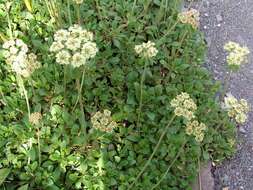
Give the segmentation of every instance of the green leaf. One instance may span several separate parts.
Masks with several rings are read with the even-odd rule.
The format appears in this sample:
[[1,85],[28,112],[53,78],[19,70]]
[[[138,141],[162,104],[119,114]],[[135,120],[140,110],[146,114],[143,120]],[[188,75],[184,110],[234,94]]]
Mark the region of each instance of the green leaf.
[[28,190],[28,186],[30,185],[27,184],[25,185],[24,185],[18,188],[17,190]]
[[1,186],[9,174],[11,170],[8,168],[2,168],[4,169],[0,169],[0,184]]

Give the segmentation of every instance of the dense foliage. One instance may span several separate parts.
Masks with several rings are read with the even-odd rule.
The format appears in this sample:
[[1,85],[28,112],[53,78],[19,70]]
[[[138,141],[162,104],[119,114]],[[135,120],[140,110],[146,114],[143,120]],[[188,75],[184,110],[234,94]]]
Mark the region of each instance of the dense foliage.
[[[0,64],[0,167],[0,182],[2,189],[90,189],[113,189],[126,190],[133,181],[152,153],[163,130],[173,116],[173,109],[170,105],[170,101],[181,92],[187,92],[198,106],[197,116],[200,121],[205,123],[207,128],[203,142],[197,143],[194,138],[185,134],[185,120],[179,117],[174,120],[150,164],[136,184],[132,189],[151,189],[160,179],[183,145],[183,149],[171,167],[168,174],[157,189],[176,190],[191,189],[191,184],[196,177],[198,170],[198,160],[206,161],[210,159],[219,162],[233,153],[234,125],[230,123],[227,115],[221,109],[215,98],[220,86],[214,82],[206,69],[202,66],[205,56],[205,46],[202,34],[189,25],[178,22],[177,18],[179,1],[156,0],[152,1],[146,0],[136,2],[121,0],[85,0],[80,7],[73,2],[65,1],[57,1],[55,8],[57,15],[50,15],[48,11],[46,1],[34,1],[30,13],[24,3],[18,0],[13,2],[10,8],[8,21],[8,12],[2,3],[0,7],[0,33],[2,41],[9,39],[11,26],[13,36],[21,38],[38,57],[43,66],[34,72],[30,78],[24,80],[24,84],[28,94],[31,112],[41,112],[42,118],[39,125],[35,126],[30,123],[27,111],[25,98],[20,91],[17,78],[7,65],[2,56]],[[78,21],[79,12],[81,25],[86,29],[93,32],[99,51],[93,60],[84,66],[77,68],[57,64],[53,55],[48,51],[53,41],[53,35],[56,30],[62,28],[67,28]],[[111,134],[97,130],[92,127],[91,118],[95,113],[106,109],[112,111],[112,119],[117,122],[118,126]],[[135,45],[140,44],[149,40],[155,42],[158,52],[157,56],[148,61],[142,88],[141,81],[145,61],[137,56],[134,50]],[[78,98],[78,87],[76,83],[82,76],[84,70],[83,88],[81,96],[83,106],[75,105]],[[141,90],[143,94],[141,112],[139,104]]]

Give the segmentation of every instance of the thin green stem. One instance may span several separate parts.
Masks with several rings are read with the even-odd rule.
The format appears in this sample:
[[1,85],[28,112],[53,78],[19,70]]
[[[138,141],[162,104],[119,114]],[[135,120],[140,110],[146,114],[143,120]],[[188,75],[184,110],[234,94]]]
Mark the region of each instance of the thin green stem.
[[[49,0],[44,0],[48,11],[50,15],[51,19],[54,19],[58,28],[59,27],[62,25],[62,20],[59,14],[59,6],[57,2],[53,0],[47,1]],[[55,5],[56,4],[58,5]]]
[[[168,35],[170,34],[172,30],[176,27],[179,22],[179,19],[177,19],[175,23],[169,28],[168,29],[166,33],[164,34],[162,38],[160,38],[160,39],[157,44],[157,45],[161,45],[162,42],[163,44],[163,41],[167,36]],[[188,10],[191,6],[193,2],[192,0],[189,4],[188,8],[187,8]]]
[[80,89],[78,89],[78,96],[76,101],[72,110],[72,113],[74,111],[78,103],[82,93],[82,90],[84,81],[85,71],[85,67],[83,70],[81,81]]
[[81,19],[80,8],[81,8],[79,4],[77,6],[77,14],[78,24],[81,25]]
[[12,29],[11,22],[9,14],[9,9],[7,12],[7,18],[8,26],[11,40],[13,38]]
[[165,128],[158,141],[158,142],[155,147],[151,155],[146,163],[135,179],[133,183],[128,187],[128,190],[132,190],[133,187],[138,180],[142,175],[151,162],[151,160],[152,160],[160,145],[164,137],[168,130],[168,129],[174,120],[176,116],[174,114],[173,116]]
[[101,21],[102,19],[102,17],[99,4],[98,0],[95,0],[96,8],[98,12],[98,16]]
[[226,73],[226,76],[224,80],[224,84],[222,92],[220,99],[222,102],[228,89],[228,84],[230,80],[231,76],[231,71],[229,71],[227,75]]
[[[24,94],[25,95],[25,99],[26,99],[26,105],[27,105],[28,114],[30,118],[30,105],[29,105],[29,99],[28,98],[27,92],[25,88],[23,88]],[[23,86],[24,87],[24,86]]]
[[140,86],[140,98],[139,102],[140,100],[138,111],[137,121],[137,125],[135,126],[139,127],[141,114],[142,107],[143,101],[143,86],[145,79],[146,69],[147,71],[148,60],[145,59],[144,61],[145,61],[144,69],[142,74]]
[[199,171],[198,176],[199,186],[199,190],[202,190],[202,183],[201,178],[200,165],[200,159],[198,156],[198,171],[199,169],[198,173]]
[[69,24],[72,25],[71,13],[70,6],[70,0],[67,0],[68,14]]
[[[84,107],[82,100],[82,97],[80,95],[79,102],[81,113],[81,121],[80,121],[82,128],[83,126],[84,134],[86,134],[85,123]],[[80,91],[77,93],[81,94],[81,89],[80,80],[78,79],[76,79],[76,83],[78,91]]]
[[21,76],[19,75],[17,75],[17,79],[21,89],[23,92],[25,97],[27,108],[29,119],[30,117],[30,108],[29,101],[26,89],[25,88],[23,80]]
[[40,138],[40,130],[38,125],[37,127],[37,137],[38,151],[39,165],[40,167],[41,163],[41,151]]
[[36,94],[34,89],[33,82],[29,77],[28,80],[28,81],[32,89],[33,95],[34,97],[35,95]]
[[185,141],[181,146],[178,152],[177,153],[177,154],[171,163],[162,177],[157,183],[157,184],[153,186],[151,190],[152,190],[158,187],[160,183],[164,180],[171,168],[174,164],[180,155],[187,141]]
[[134,12],[134,10],[136,6],[137,2],[137,0],[134,0],[134,2],[132,8],[132,15]]
[[160,39],[157,43],[158,47],[160,45],[163,45],[161,44],[165,42],[163,42],[164,40],[171,32],[177,25],[179,23],[178,19],[170,28],[168,28],[167,32],[164,34],[162,38],[160,38]]
[[6,106],[7,105],[7,101],[0,87],[0,93],[2,97],[2,101],[1,102]]
[[47,9],[49,13],[51,18],[55,18],[54,17],[52,10],[48,1],[46,0],[45,1],[45,3],[47,7]]
[[66,99],[66,93],[67,79],[66,80],[67,76],[66,78],[67,72],[67,65],[64,65],[64,102]]
[[[29,151],[28,152],[31,150],[32,147],[32,143],[30,138],[28,142]],[[31,161],[31,157],[29,155],[28,157],[28,165],[29,165]]]

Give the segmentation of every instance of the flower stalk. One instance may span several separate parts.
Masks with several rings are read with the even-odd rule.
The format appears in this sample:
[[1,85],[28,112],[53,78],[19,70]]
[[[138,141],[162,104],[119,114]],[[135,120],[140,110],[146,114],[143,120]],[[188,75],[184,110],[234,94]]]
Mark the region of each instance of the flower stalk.
[[148,63],[148,61],[146,58],[144,61],[145,63],[143,72],[141,77],[140,90],[140,98],[139,102],[140,101],[138,110],[137,123],[137,127],[139,127],[141,114],[142,110],[143,100],[143,87],[145,79],[146,72]]
[[151,161],[153,158],[158,149],[159,148],[162,141],[164,137],[168,130],[168,129],[174,120],[176,116],[177,115],[173,115],[173,116],[165,128],[160,137],[157,144],[156,145],[151,155],[146,163],[135,179],[133,183],[129,186],[128,190],[131,190],[138,180],[142,175],[151,162]]
[[171,168],[179,157],[182,152],[183,149],[187,142],[186,140],[181,146],[178,152],[177,153],[177,154],[171,163],[162,177],[157,183],[157,184],[152,187],[151,190],[152,190],[158,187],[163,180],[164,180]]

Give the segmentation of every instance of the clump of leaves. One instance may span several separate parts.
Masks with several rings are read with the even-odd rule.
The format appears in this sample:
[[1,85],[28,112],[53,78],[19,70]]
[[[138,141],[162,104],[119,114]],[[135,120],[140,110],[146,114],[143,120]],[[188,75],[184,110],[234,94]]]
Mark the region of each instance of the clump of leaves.
[[[207,128],[203,142],[198,144],[194,138],[185,134],[185,121],[179,118],[175,119],[169,128],[155,155],[141,177],[132,189],[151,189],[163,176],[169,166],[169,171],[156,189],[190,189],[190,185],[197,175],[198,160],[221,161],[233,153],[234,126],[215,100],[219,85],[213,82],[208,72],[202,65],[205,54],[205,46],[202,34],[188,25],[179,23],[177,17],[178,1],[154,1],[133,2],[117,0],[113,1],[109,0],[99,1],[88,0],[80,5],[73,4],[69,1],[59,4],[55,2],[53,11],[58,14],[47,13],[46,5],[52,6],[48,0],[45,4],[33,1],[32,12],[28,12],[25,5],[14,1],[9,12],[13,34],[23,39],[38,56],[42,63],[42,67],[33,73],[30,79],[25,81],[32,112],[40,112],[42,117],[38,125],[29,124],[25,100],[20,94],[16,84],[16,78],[6,67],[3,59],[1,59],[0,86],[1,97],[0,102],[0,153],[0,184],[7,189],[115,189],[126,190],[135,179],[152,153],[163,130],[173,116],[173,109],[170,105],[170,101],[181,92],[186,92],[191,95],[198,107],[196,115],[200,121],[206,124]],[[56,64],[54,57],[49,54],[49,48],[53,41],[53,32],[59,28],[68,28],[70,24],[78,21],[88,30],[94,33],[99,52],[94,59],[85,68],[81,98],[83,103],[83,108],[73,108],[79,96],[75,80],[81,78],[83,72],[69,66],[64,72],[61,65]],[[112,119],[119,124],[112,134],[93,129],[90,119],[97,112],[106,109],[110,110]],[[135,45],[150,41],[155,43],[159,53],[150,61],[145,69],[143,60],[138,57],[134,50]],[[7,21],[2,21],[6,15],[0,11],[1,21],[2,26],[8,26]],[[187,141],[180,155],[176,156],[186,139]],[[8,36],[9,32],[1,28],[1,32]],[[169,164],[177,157],[172,166]],[[142,103],[140,115],[140,98]]]

